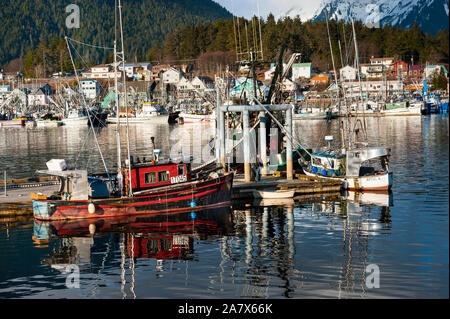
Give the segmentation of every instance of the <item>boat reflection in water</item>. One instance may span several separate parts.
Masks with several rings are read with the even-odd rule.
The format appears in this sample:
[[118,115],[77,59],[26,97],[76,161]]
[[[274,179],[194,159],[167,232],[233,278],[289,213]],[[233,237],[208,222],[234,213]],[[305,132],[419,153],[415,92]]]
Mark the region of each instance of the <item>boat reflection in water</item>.
[[[390,211],[393,202],[391,193],[360,193],[348,192],[310,196],[282,202],[260,200],[254,203],[233,203],[233,207],[177,214],[163,214],[152,216],[136,216],[123,219],[107,219],[90,221],[55,222],[35,222],[34,237],[62,243],[43,262],[61,270],[69,264],[90,268],[82,273],[85,279],[83,295],[101,295],[117,296],[120,292],[123,298],[161,297],[183,298],[187,292],[202,297],[227,298],[297,298],[312,297],[341,298],[362,297],[378,293],[379,289],[367,291],[366,283],[367,273],[366,267],[382,248],[376,240],[384,237],[379,234],[389,234],[391,226]],[[111,290],[99,285],[97,279],[90,280],[87,273],[95,273],[95,278],[109,278],[110,282],[120,276],[120,284]]]
[[[246,278],[242,279],[242,286],[239,290],[241,298],[268,298],[282,295],[288,298],[310,297],[331,298],[363,297],[369,293],[366,286],[366,267],[370,262],[370,248],[374,248],[370,241],[382,232],[391,232],[390,208],[393,204],[392,192],[365,193],[347,192],[342,194],[330,194],[306,196],[300,201],[271,200],[269,203],[262,200],[255,201],[254,206],[234,210],[236,226],[236,238],[241,238],[240,251],[237,251],[230,238],[223,240],[223,263],[229,262],[239,253],[242,257],[240,263],[245,263]],[[334,256],[334,260],[330,260],[327,256]]]
[[[203,240],[219,236],[223,236],[233,231],[233,222],[230,207],[223,207],[218,209],[174,214],[162,214],[145,216],[136,216],[95,220],[65,221],[57,221],[47,222],[35,220],[34,225],[34,238],[41,241],[46,240],[52,241],[61,239],[61,244],[53,250],[49,257],[43,258],[42,263],[64,272],[67,266],[75,264],[82,270],[91,268],[91,252],[95,251],[94,246],[101,247],[107,239],[106,247],[111,250],[118,242],[122,260],[121,264],[122,272],[124,272],[125,258],[129,259],[132,275],[134,271],[134,263],[136,258],[148,258],[157,259],[156,269],[162,271],[162,260],[192,260],[194,251],[194,239]],[[106,253],[113,253],[107,249]],[[131,279],[134,283],[134,275]]]

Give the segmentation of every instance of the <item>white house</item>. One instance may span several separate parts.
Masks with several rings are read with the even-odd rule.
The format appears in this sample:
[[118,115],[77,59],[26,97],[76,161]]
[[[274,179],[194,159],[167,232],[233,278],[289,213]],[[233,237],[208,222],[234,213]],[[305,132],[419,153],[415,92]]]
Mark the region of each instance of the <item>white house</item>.
[[28,94],[28,105],[35,106],[46,106],[49,104],[49,100],[47,96],[43,91],[41,88],[32,91],[32,93]]
[[81,92],[85,97],[87,99],[94,99],[99,95],[100,91],[100,85],[98,81],[91,79],[86,79],[88,80],[84,80],[80,81],[81,91]]
[[209,77],[203,76],[196,76],[191,82],[192,87],[197,90],[202,91],[204,91],[214,86],[214,82]]
[[300,78],[304,78],[308,79],[311,77],[312,71],[312,63],[294,63],[292,66],[292,81],[295,81]]
[[7,99],[8,97],[11,92],[11,87],[8,85],[0,85],[0,103]]
[[364,96],[367,92],[370,96],[383,96],[387,93],[388,95],[395,94],[402,92],[404,85],[402,81],[396,80],[390,80],[386,81],[380,80],[376,80],[372,81],[361,81],[361,83],[358,81],[351,81],[342,83],[344,89],[346,90],[346,95],[349,97],[356,97],[360,95],[360,84]]
[[381,80],[386,72],[387,68],[385,65],[381,64],[362,64],[360,65],[361,69],[361,75],[365,78],[369,79],[370,80]]
[[426,79],[431,79],[434,75],[435,73],[439,74],[442,68],[447,76],[447,71],[444,65],[429,65],[424,67],[424,74]]
[[161,79],[164,84],[176,84],[180,81],[182,77],[182,73],[181,71],[174,68],[170,68],[170,69],[162,73]]
[[140,62],[138,63],[125,63],[125,68],[121,63],[118,67],[118,69],[122,71],[125,69],[126,77],[131,78],[135,79],[139,78],[138,71],[143,70],[151,71],[152,69],[152,64],[148,62]]
[[176,83],[177,91],[181,92],[194,89],[193,88],[191,82],[191,81],[184,77],[183,76],[177,84]]
[[357,69],[347,65],[339,70],[340,74],[340,79],[341,81],[354,80],[356,79]]
[[[115,74],[113,66],[105,64],[101,64],[93,67],[91,67],[90,72],[84,72],[83,71],[82,76],[86,78],[103,79],[113,79],[115,78]],[[122,73],[119,69],[117,72],[118,78],[122,78]]]
[[383,65],[387,68],[389,68],[394,63],[394,59],[393,57],[381,58],[376,58],[372,57],[371,59],[370,57],[370,64],[375,65]]

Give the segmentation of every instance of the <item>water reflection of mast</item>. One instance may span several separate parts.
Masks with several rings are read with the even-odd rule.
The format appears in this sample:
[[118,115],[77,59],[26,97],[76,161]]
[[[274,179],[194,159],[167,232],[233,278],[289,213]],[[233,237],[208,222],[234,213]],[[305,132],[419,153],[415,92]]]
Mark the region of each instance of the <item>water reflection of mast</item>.
[[133,295],[133,298],[136,299],[136,295],[134,290],[135,286],[135,269],[134,250],[134,237],[133,233],[130,234],[131,248],[130,264],[131,274],[131,280],[130,291]]
[[126,299],[127,295],[125,291],[126,280],[125,277],[125,233],[121,233],[120,236],[120,241],[121,261],[121,285],[122,299]]

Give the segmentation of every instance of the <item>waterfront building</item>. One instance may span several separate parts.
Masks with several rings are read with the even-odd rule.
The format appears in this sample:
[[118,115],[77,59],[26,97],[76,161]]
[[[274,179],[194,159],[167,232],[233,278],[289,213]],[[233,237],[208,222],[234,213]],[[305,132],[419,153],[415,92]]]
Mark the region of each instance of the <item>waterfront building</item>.
[[386,80],[388,81],[380,80],[374,80],[370,81],[366,80],[360,82],[357,80],[353,81],[343,82],[342,86],[346,93],[347,97],[360,97],[360,86],[361,84],[362,95],[366,97],[367,93],[369,97],[380,97],[384,96],[397,95],[402,93],[404,89],[403,81],[397,80]]
[[85,97],[87,99],[95,99],[100,93],[100,85],[98,81],[91,79],[86,79],[88,80],[84,80],[80,81],[81,91],[81,92]]

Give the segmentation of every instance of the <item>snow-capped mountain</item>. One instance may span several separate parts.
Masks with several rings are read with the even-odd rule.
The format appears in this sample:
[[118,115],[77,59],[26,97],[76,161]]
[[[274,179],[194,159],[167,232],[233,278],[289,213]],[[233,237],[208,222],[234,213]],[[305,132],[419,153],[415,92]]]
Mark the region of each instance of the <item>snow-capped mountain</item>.
[[399,26],[405,28],[409,28],[417,21],[421,29],[425,32],[433,34],[440,30],[449,28],[449,0],[323,0],[317,4],[304,4],[304,1],[293,6],[284,14],[292,17],[299,15],[302,20],[325,20],[327,17],[332,19],[350,21],[351,17],[355,20],[360,20],[368,26],[375,27],[382,26],[386,24]]

